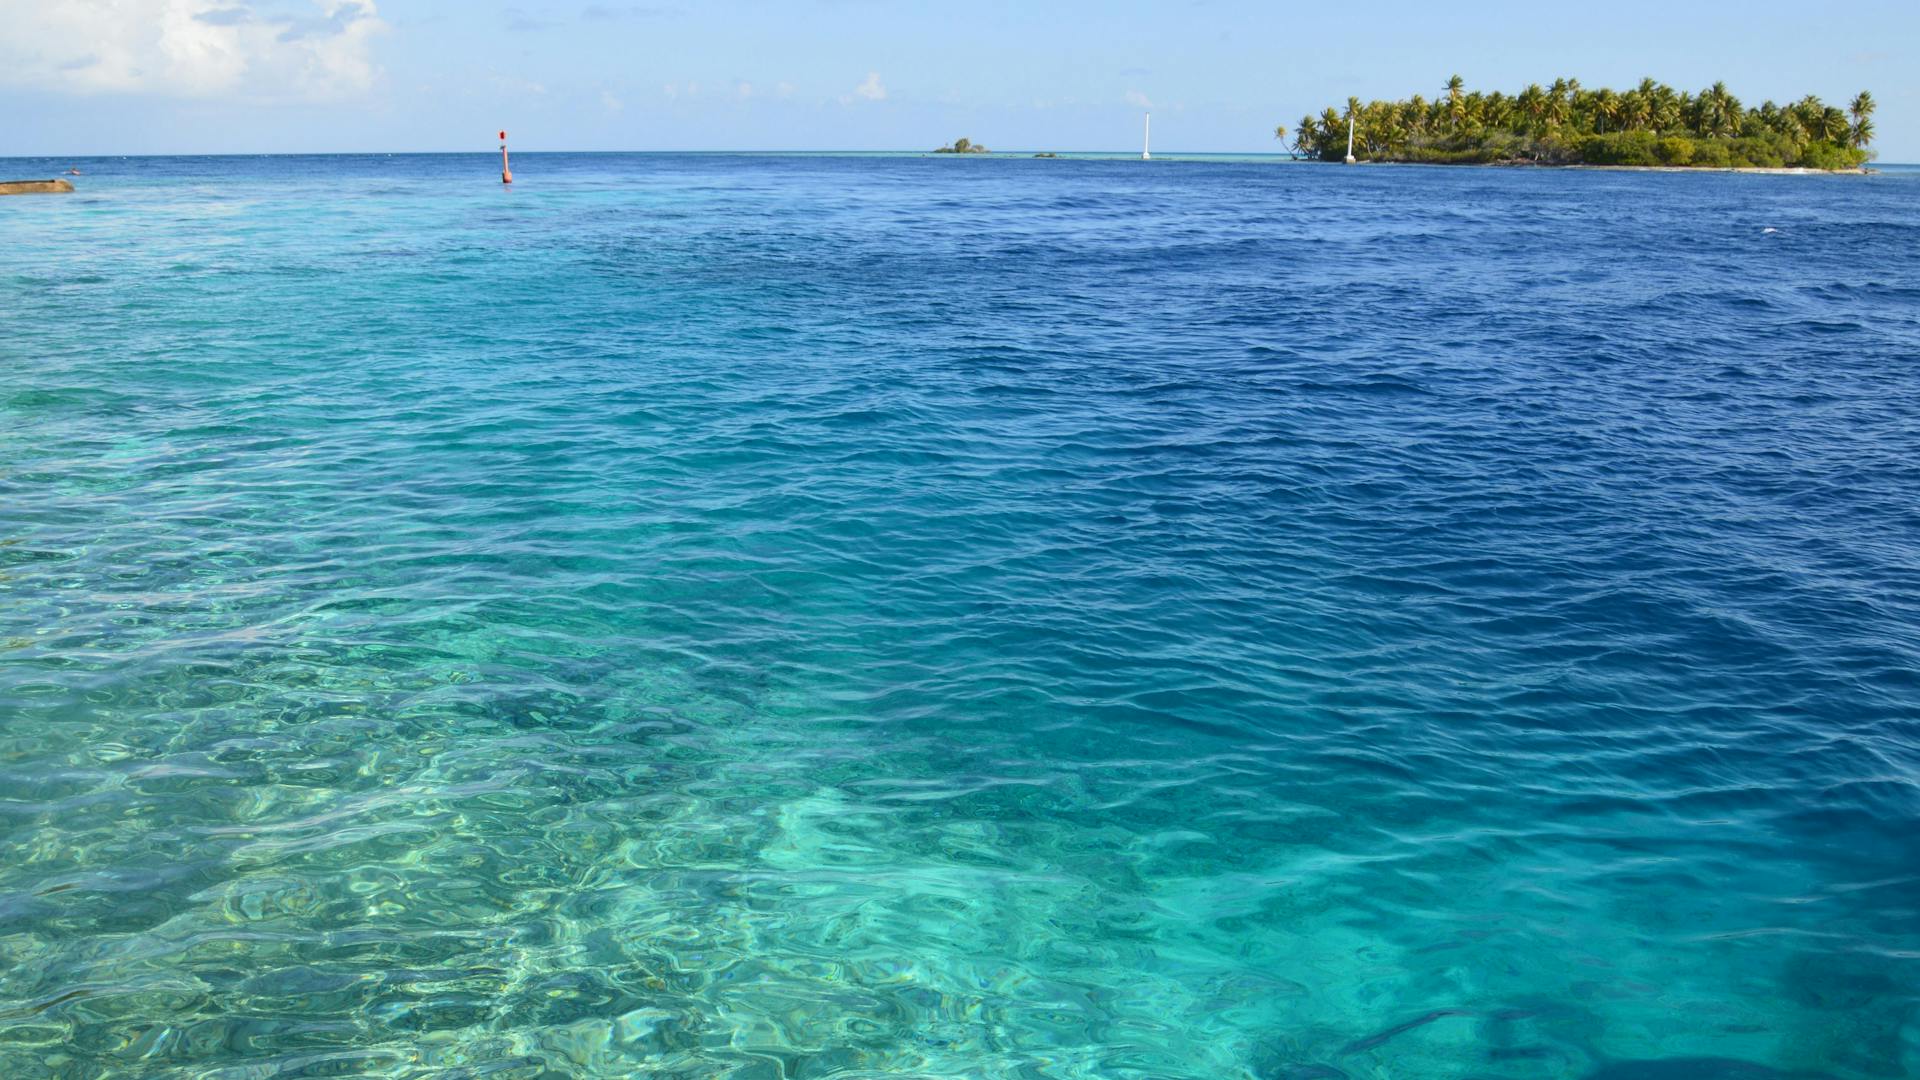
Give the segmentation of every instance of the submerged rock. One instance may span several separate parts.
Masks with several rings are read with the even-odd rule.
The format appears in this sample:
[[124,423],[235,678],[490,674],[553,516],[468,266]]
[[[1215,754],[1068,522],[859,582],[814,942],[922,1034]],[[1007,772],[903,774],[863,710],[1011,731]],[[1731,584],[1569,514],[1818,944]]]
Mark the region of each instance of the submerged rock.
[[75,189],[70,181],[63,179],[0,181],[0,195],[72,193]]

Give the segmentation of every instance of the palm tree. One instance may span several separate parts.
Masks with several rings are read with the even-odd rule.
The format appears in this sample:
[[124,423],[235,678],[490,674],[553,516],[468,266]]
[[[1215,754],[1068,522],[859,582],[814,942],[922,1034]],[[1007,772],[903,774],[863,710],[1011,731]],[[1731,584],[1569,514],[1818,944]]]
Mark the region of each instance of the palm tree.
[[1819,125],[1819,138],[1838,143],[1848,138],[1849,130],[1846,113],[1839,108],[1828,106],[1822,112]]
[[1848,133],[1848,144],[1855,149],[1864,149],[1872,140],[1875,134],[1872,119],[1863,117],[1853,123]]
[[1852,124],[1849,134],[1850,144],[1856,149],[1864,148],[1872,140],[1873,132],[1871,117],[1875,108],[1875,104],[1870,93],[1862,90],[1851,102],[1849,108]]
[[1592,95],[1590,105],[1591,112],[1596,122],[1596,131],[1604,132],[1618,121],[1622,110],[1622,99],[1610,89],[1603,88]]
[[1557,127],[1564,123],[1568,115],[1568,97],[1571,89],[1568,80],[1564,78],[1558,78],[1553,83],[1548,92],[1546,107],[1546,120],[1549,127]]
[[1647,95],[1636,89],[1625,93],[1621,97],[1620,119],[1627,130],[1637,130],[1647,126],[1651,119],[1651,105]]
[[1483,110],[1487,126],[1494,129],[1511,128],[1513,115],[1513,101],[1498,91],[1494,91],[1486,97]]
[[1330,107],[1324,110],[1319,120],[1321,135],[1320,157],[1324,160],[1338,160],[1344,156],[1344,141],[1341,137],[1345,125],[1337,111]]
[[1698,130],[1709,137],[1719,138],[1728,137],[1738,132],[1742,110],[1740,102],[1727,89],[1724,82],[1716,82],[1697,99]]
[[1535,83],[1526,87],[1516,98],[1516,105],[1520,114],[1526,118],[1528,132],[1537,134],[1543,127],[1547,110],[1546,92],[1539,84]]
[[1595,106],[1596,92],[1578,89],[1573,91],[1570,100],[1570,122],[1577,129],[1587,131],[1595,130]]
[[1297,126],[1295,142],[1293,148],[1296,153],[1302,153],[1313,154],[1319,137],[1316,121],[1311,114],[1303,115]]
[[1485,98],[1481,91],[1474,91],[1467,94],[1464,103],[1467,124],[1469,128],[1478,128],[1484,126],[1485,120]]
[[1389,128],[1389,141],[1392,145],[1403,147],[1410,142],[1417,132],[1416,125],[1420,112],[1411,101],[1388,104],[1386,108],[1387,121]]
[[1448,110],[1453,129],[1457,131],[1464,126],[1466,119],[1466,110],[1463,78],[1455,73],[1447,82],[1445,88],[1447,94]]
[[1817,95],[1808,95],[1789,107],[1788,112],[1801,137],[1810,139],[1819,138],[1818,131],[1823,122],[1824,104]]
[[1657,131],[1678,125],[1677,103],[1671,88],[1651,78],[1643,78],[1636,88],[1636,92],[1645,104],[1644,117],[1637,126],[1649,127]]
[[1656,87],[1652,102],[1652,126],[1656,132],[1672,132],[1682,126],[1688,101],[1677,95],[1670,87],[1661,85]]
[[1398,107],[1393,103],[1376,100],[1367,104],[1361,113],[1363,137],[1370,155],[1404,144],[1404,136],[1398,121]]
[[1565,80],[1557,80],[1554,88],[1549,95],[1547,105],[1547,120],[1550,128],[1557,128],[1566,124],[1570,116],[1570,104]]

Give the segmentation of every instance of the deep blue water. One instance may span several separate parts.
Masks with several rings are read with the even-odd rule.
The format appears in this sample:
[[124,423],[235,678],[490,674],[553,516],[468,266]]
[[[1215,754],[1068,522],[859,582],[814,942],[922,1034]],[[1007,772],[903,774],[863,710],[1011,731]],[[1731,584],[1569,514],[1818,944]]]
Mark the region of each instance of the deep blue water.
[[[0,200],[0,1063],[24,1077],[533,1077],[1874,1078],[1920,1075],[1920,175],[1789,177],[1158,162],[642,155],[519,155],[509,191],[484,156],[83,160],[78,195]],[[56,163],[10,161],[0,172],[50,176]]]

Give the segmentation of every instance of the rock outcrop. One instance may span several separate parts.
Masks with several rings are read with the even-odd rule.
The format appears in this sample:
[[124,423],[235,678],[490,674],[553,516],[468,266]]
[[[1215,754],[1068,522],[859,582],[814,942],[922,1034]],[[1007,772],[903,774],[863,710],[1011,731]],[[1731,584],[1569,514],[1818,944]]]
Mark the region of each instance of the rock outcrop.
[[0,195],[41,194],[51,194],[70,193],[76,190],[70,181],[63,179],[0,181]]

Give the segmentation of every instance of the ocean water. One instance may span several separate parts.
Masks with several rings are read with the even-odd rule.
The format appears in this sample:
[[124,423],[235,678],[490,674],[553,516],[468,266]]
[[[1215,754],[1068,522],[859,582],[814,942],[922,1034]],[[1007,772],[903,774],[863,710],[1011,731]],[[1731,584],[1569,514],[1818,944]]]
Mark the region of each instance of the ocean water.
[[[0,1059],[10,1078],[559,1078],[1888,1078],[1920,1071],[1920,175],[1773,177],[1074,160],[525,154],[507,191],[477,156],[85,159],[76,196],[0,200]],[[11,161],[0,172],[48,176],[68,162]]]

